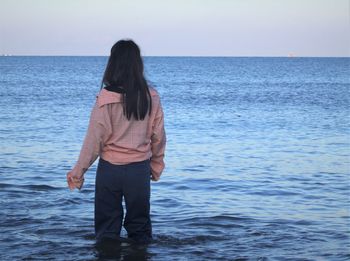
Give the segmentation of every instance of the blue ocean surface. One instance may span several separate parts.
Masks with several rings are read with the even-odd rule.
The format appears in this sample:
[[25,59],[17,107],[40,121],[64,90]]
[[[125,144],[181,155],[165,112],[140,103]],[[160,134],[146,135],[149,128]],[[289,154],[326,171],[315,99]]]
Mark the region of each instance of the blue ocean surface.
[[163,104],[168,142],[166,153],[166,168],[159,182],[152,183],[151,209],[153,225],[154,242],[143,247],[124,241],[100,248],[95,244],[93,223],[96,162],[85,175],[85,183],[81,192],[68,190],[65,176],[77,159],[86,130],[91,110],[99,91],[107,57],[0,57],[0,260],[350,260],[350,58],[292,58],[196,57],[145,57],[145,74],[150,84],[158,90]]

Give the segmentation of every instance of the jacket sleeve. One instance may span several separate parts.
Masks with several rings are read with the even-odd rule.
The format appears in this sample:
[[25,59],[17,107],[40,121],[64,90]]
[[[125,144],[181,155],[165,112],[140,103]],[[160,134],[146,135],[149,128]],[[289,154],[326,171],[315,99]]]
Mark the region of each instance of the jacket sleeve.
[[95,161],[100,154],[107,138],[109,134],[108,121],[106,121],[106,111],[99,107],[97,101],[92,110],[89,123],[88,129],[81,149],[79,157],[74,169],[83,176],[88,169]]
[[164,155],[166,143],[166,136],[164,126],[164,115],[162,107],[160,102],[159,100],[159,105],[158,105],[154,121],[153,128],[153,132],[151,138],[151,148],[152,152],[151,163],[151,172],[153,180],[157,181],[160,177],[165,166],[164,161]]

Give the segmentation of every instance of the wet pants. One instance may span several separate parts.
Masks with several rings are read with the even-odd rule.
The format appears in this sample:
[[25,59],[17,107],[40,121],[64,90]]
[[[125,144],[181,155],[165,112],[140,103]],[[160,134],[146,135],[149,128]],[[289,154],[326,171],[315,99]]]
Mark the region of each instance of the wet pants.
[[[152,229],[150,217],[150,160],[123,165],[114,165],[100,158],[97,169],[95,188],[95,233],[97,241],[105,239],[118,239],[123,225],[127,232],[129,238],[138,241],[150,240],[152,237]],[[124,219],[123,197],[125,201],[126,214]]]

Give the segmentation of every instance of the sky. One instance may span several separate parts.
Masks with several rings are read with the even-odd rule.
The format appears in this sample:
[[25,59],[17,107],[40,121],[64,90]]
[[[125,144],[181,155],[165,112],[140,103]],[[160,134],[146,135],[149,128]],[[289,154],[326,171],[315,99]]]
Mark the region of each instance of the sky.
[[112,45],[120,39],[131,38],[139,45],[144,56],[322,56],[343,56],[350,57],[350,0],[152,0],[0,0],[0,54],[23,55],[108,55]]

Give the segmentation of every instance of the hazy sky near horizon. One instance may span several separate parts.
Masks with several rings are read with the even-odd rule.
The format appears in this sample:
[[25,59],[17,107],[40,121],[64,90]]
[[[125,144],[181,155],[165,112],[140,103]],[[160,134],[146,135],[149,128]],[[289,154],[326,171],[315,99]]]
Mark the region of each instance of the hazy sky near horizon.
[[286,56],[290,53],[300,56],[350,56],[350,0],[172,0],[14,0],[0,0],[0,54],[27,55],[107,55],[114,42],[122,38],[132,38],[140,45],[143,55],[218,56]]

